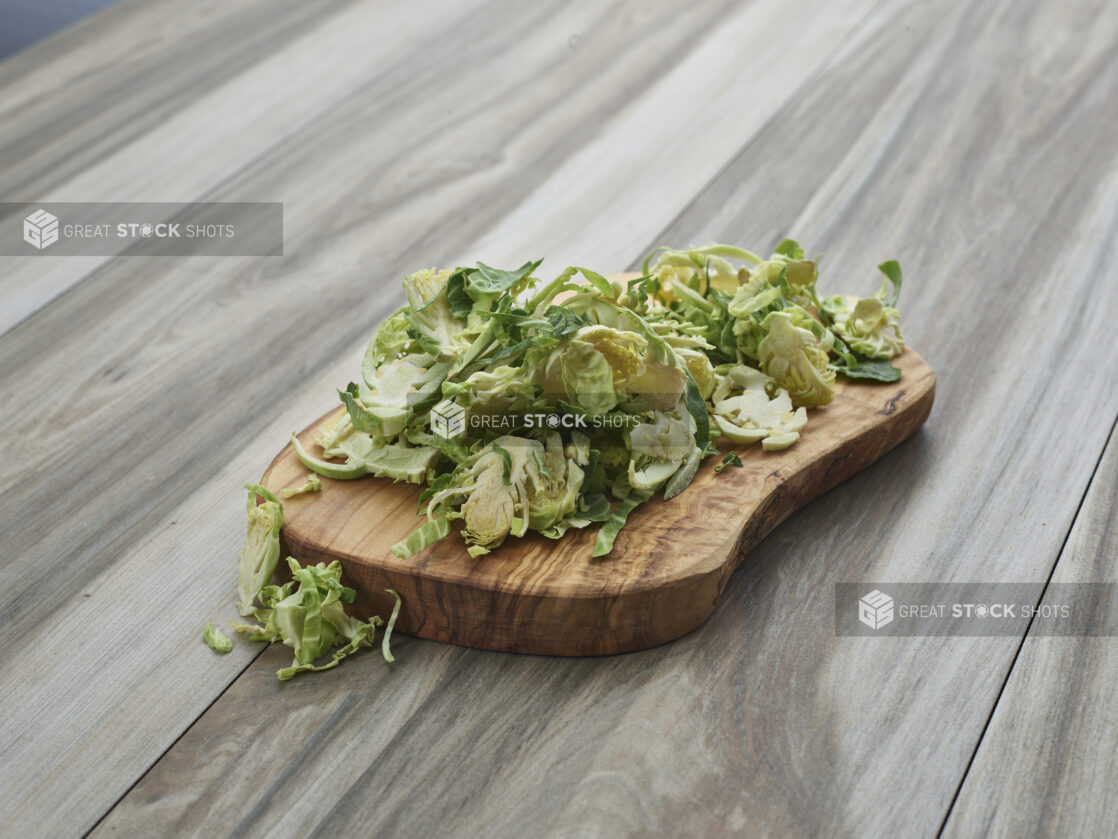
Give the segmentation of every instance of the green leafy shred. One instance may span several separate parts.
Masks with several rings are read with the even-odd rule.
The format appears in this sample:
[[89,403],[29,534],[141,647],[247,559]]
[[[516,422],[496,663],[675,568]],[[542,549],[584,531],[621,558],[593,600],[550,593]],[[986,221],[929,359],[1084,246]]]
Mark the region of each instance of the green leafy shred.
[[218,629],[213,626],[211,622],[207,621],[203,634],[203,639],[208,646],[217,653],[224,654],[231,652],[233,647],[233,643],[231,639]]
[[840,373],[848,378],[866,380],[884,383],[890,383],[898,381],[902,374],[901,370],[885,360],[868,359],[853,355],[853,363],[848,363],[844,358],[834,362],[833,366]]
[[450,533],[450,523],[447,515],[444,514],[431,519],[404,539],[392,546],[391,552],[401,558],[408,558],[417,554],[435,542],[440,540]]
[[630,495],[613,509],[609,517],[599,530],[595,542],[592,557],[596,558],[608,555],[612,550],[617,536],[625,525],[628,517],[635,508],[652,497],[652,492],[645,490],[633,490]]
[[730,466],[738,467],[739,468],[743,467],[743,462],[740,456],[736,452],[732,451],[724,456],[719,464],[714,467],[715,473],[720,473]]
[[306,482],[298,488],[288,488],[281,491],[284,496],[288,498],[303,494],[318,492],[322,490],[322,485],[318,475],[312,472],[307,478]]
[[491,444],[492,449],[500,458],[502,466],[502,484],[508,487],[511,483],[512,457],[508,451],[495,442]]
[[385,629],[382,639],[382,653],[384,660],[388,663],[394,663],[395,659],[391,653],[390,644],[390,639],[402,606],[402,599],[398,593],[392,589],[386,589],[387,592],[393,595],[395,599],[395,603]]

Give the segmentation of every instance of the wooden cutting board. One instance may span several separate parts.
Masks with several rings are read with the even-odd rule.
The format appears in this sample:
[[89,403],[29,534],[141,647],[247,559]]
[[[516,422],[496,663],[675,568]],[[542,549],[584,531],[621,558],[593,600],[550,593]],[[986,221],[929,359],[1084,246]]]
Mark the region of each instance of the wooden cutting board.
[[[534,534],[510,539],[490,555],[471,559],[456,532],[410,560],[395,558],[389,547],[423,523],[417,512],[420,487],[375,478],[341,481],[322,478],[322,491],[286,499],[283,549],[303,562],[342,561],[344,582],[358,591],[352,612],[363,619],[374,613],[387,617],[395,600],[383,590],[393,587],[404,599],[395,631],[440,641],[493,650],[556,655],[601,655],[642,649],[670,641],[698,627],[712,612],[728,579],[745,554],[793,511],[860,471],[914,433],[928,417],[934,397],[936,375],[918,354],[909,349],[892,362],[903,371],[902,379],[891,385],[854,383],[839,377],[833,404],[809,411],[809,421],[799,441],[786,451],[765,453],[758,444],[737,448],[745,466],[715,474],[713,457],[705,461],[689,489],[667,502],[658,497],[634,510],[608,558],[590,558],[596,527],[570,531],[557,542]],[[272,491],[303,485],[308,473],[289,444],[274,460],[261,481]],[[344,409],[339,406],[298,435],[309,452],[318,426]]]

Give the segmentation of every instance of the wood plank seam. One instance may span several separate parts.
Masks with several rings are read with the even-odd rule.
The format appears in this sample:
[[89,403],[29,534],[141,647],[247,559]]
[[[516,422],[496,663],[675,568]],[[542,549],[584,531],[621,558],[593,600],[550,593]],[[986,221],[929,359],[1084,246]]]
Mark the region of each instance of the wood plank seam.
[[[977,756],[1021,653],[1036,618],[1036,611],[1034,611],[1017,645],[993,703],[968,761],[935,836],[941,837],[946,829],[968,776]],[[1077,505],[1076,510],[1063,538],[1062,543],[1034,606],[1039,607],[1043,600],[1072,534],[1108,447],[1113,443],[1115,430],[1118,426],[1118,415],[1112,422],[1108,435]]]
[[91,826],[82,835],[87,837],[94,832],[101,823],[124,798],[139,784],[152,768],[186,736],[194,726],[225,694],[228,690],[246,671],[250,669],[270,645],[263,645],[244,665],[238,672],[236,677],[220,692],[212,700],[190,724],[184,728],[175,738],[143,772],[138,774],[134,781],[113,802]]

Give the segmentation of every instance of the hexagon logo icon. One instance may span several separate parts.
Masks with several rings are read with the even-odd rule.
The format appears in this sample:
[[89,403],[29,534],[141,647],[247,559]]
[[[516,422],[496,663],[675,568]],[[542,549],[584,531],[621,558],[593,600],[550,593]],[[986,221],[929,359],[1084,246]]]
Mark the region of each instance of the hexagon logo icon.
[[58,228],[59,224],[58,218],[41,208],[25,218],[23,225],[23,240],[41,251],[59,240]]
[[894,602],[892,598],[880,591],[875,589],[861,598],[858,604],[858,613],[859,621],[875,630],[885,626],[892,622],[894,618]]
[[465,409],[450,399],[445,399],[434,406],[431,411],[429,420],[432,433],[445,439],[453,439],[465,432]]

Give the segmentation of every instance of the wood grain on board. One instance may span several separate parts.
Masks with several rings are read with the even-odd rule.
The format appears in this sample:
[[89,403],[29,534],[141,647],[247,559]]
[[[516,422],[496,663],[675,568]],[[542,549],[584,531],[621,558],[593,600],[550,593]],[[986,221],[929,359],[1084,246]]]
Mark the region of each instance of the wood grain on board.
[[[257,60],[214,81],[224,51],[245,41],[244,24],[224,34],[219,21],[200,35],[190,22],[229,4],[159,4],[164,23],[141,31],[183,33],[199,62],[215,61],[199,78],[168,67],[181,80],[174,132],[153,124],[132,137],[118,116],[102,153],[55,183],[42,158],[26,157],[27,188],[43,184],[61,199],[283,200],[287,238],[284,259],[115,259],[90,265],[62,295],[35,296],[31,309],[0,303],[16,326],[0,338],[0,386],[6,399],[0,426],[0,478],[14,490],[0,496],[4,626],[21,644],[0,649],[5,671],[0,697],[6,728],[0,822],[6,832],[80,833],[96,823],[260,652],[251,644],[218,658],[198,640],[205,619],[224,624],[231,616],[235,553],[244,533],[242,483],[262,470],[290,433],[322,408],[324,383],[351,376],[370,330],[402,300],[397,280],[418,265],[472,261],[489,255],[478,244],[500,227],[502,247],[535,257],[573,250],[586,264],[625,265],[826,62],[875,5],[867,0],[746,4],[543,3],[424,6],[425,14],[391,27],[394,6],[350,3],[318,24],[277,32],[274,53],[253,40]],[[90,20],[88,47],[57,52],[54,39],[20,56],[37,78],[81,78],[97,56],[137,49],[137,30],[120,14],[106,23]],[[111,109],[110,93],[57,84],[50,103],[58,141],[78,150],[92,97]],[[575,214],[559,201],[548,228],[549,203],[556,194],[577,193],[586,208],[629,199],[640,214]],[[284,73],[288,59],[296,76],[342,63],[338,86],[327,83],[320,100]],[[170,86],[140,49],[132,72],[108,87]],[[34,289],[42,267],[4,263],[25,289]],[[417,698],[438,687],[439,658],[415,685]],[[793,37],[807,52],[796,63],[777,60]],[[4,148],[4,163],[32,150],[22,141]],[[229,812],[214,812],[218,832],[229,829]],[[760,30],[773,38],[737,50]],[[385,26],[399,37],[380,45]],[[610,155],[580,153],[590,143]],[[749,97],[751,109],[729,107]]]
[[[603,655],[648,648],[680,637],[706,621],[734,569],[762,538],[797,509],[862,470],[916,432],[931,412],[935,389],[935,372],[910,348],[892,362],[903,371],[901,381],[887,385],[839,380],[833,404],[809,412],[809,422],[797,444],[781,452],[764,452],[759,445],[741,447],[743,466],[717,474],[709,460],[685,492],[666,502],[660,496],[634,510],[609,556],[591,559],[597,527],[570,531],[557,541],[529,532],[523,539],[511,538],[489,555],[473,559],[456,533],[409,559],[396,558],[389,549],[426,520],[417,515],[420,487],[373,478],[345,481],[324,480],[323,490],[286,503],[282,535],[285,551],[305,563],[341,561],[345,581],[358,592],[353,612],[363,618],[391,611],[393,588],[404,600],[396,628],[406,634],[490,650],[553,655]],[[288,444],[268,469],[261,483],[275,492],[302,484],[308,471]],[[317,428],[340,413],[334,410],[299,435],[306,450],[314,452]]]
[[835,638],[834,583],[859,581],[1044,580],[1052,568],[1118,408],[1118,392],[1082,385],[1118,363],[1118,346],[1107,339],[1118,305],[1118,284],[1102,282],[1115,236],[1115,147],[1099,140],[1100,126],[1118,122],[1112,37],[1116,10],[1106,3],[894,3],[849,38],[835,57],[718,175],[675,223],[631,251],[636,262],[647,245],[724,240],[773,244],[790,234],[822,254],[822,289],[865,293],[875,287],[873,264],[895,255],[907,271],[901,306],[905,334],[938,372],[936,407],[924,429],[873,466],[792,516],[746,557],[704,628],[662,647],[615,657],[558,659],[475,651],[402,638],[392,669],[373,652],[319,677],[279,686],[273,672],[291,659],[286,649],[268,649],[107,816],[99,833],[169,824],[200,832],[491,835],[934,835],[947,816],[1019,643],[1019,638]]

